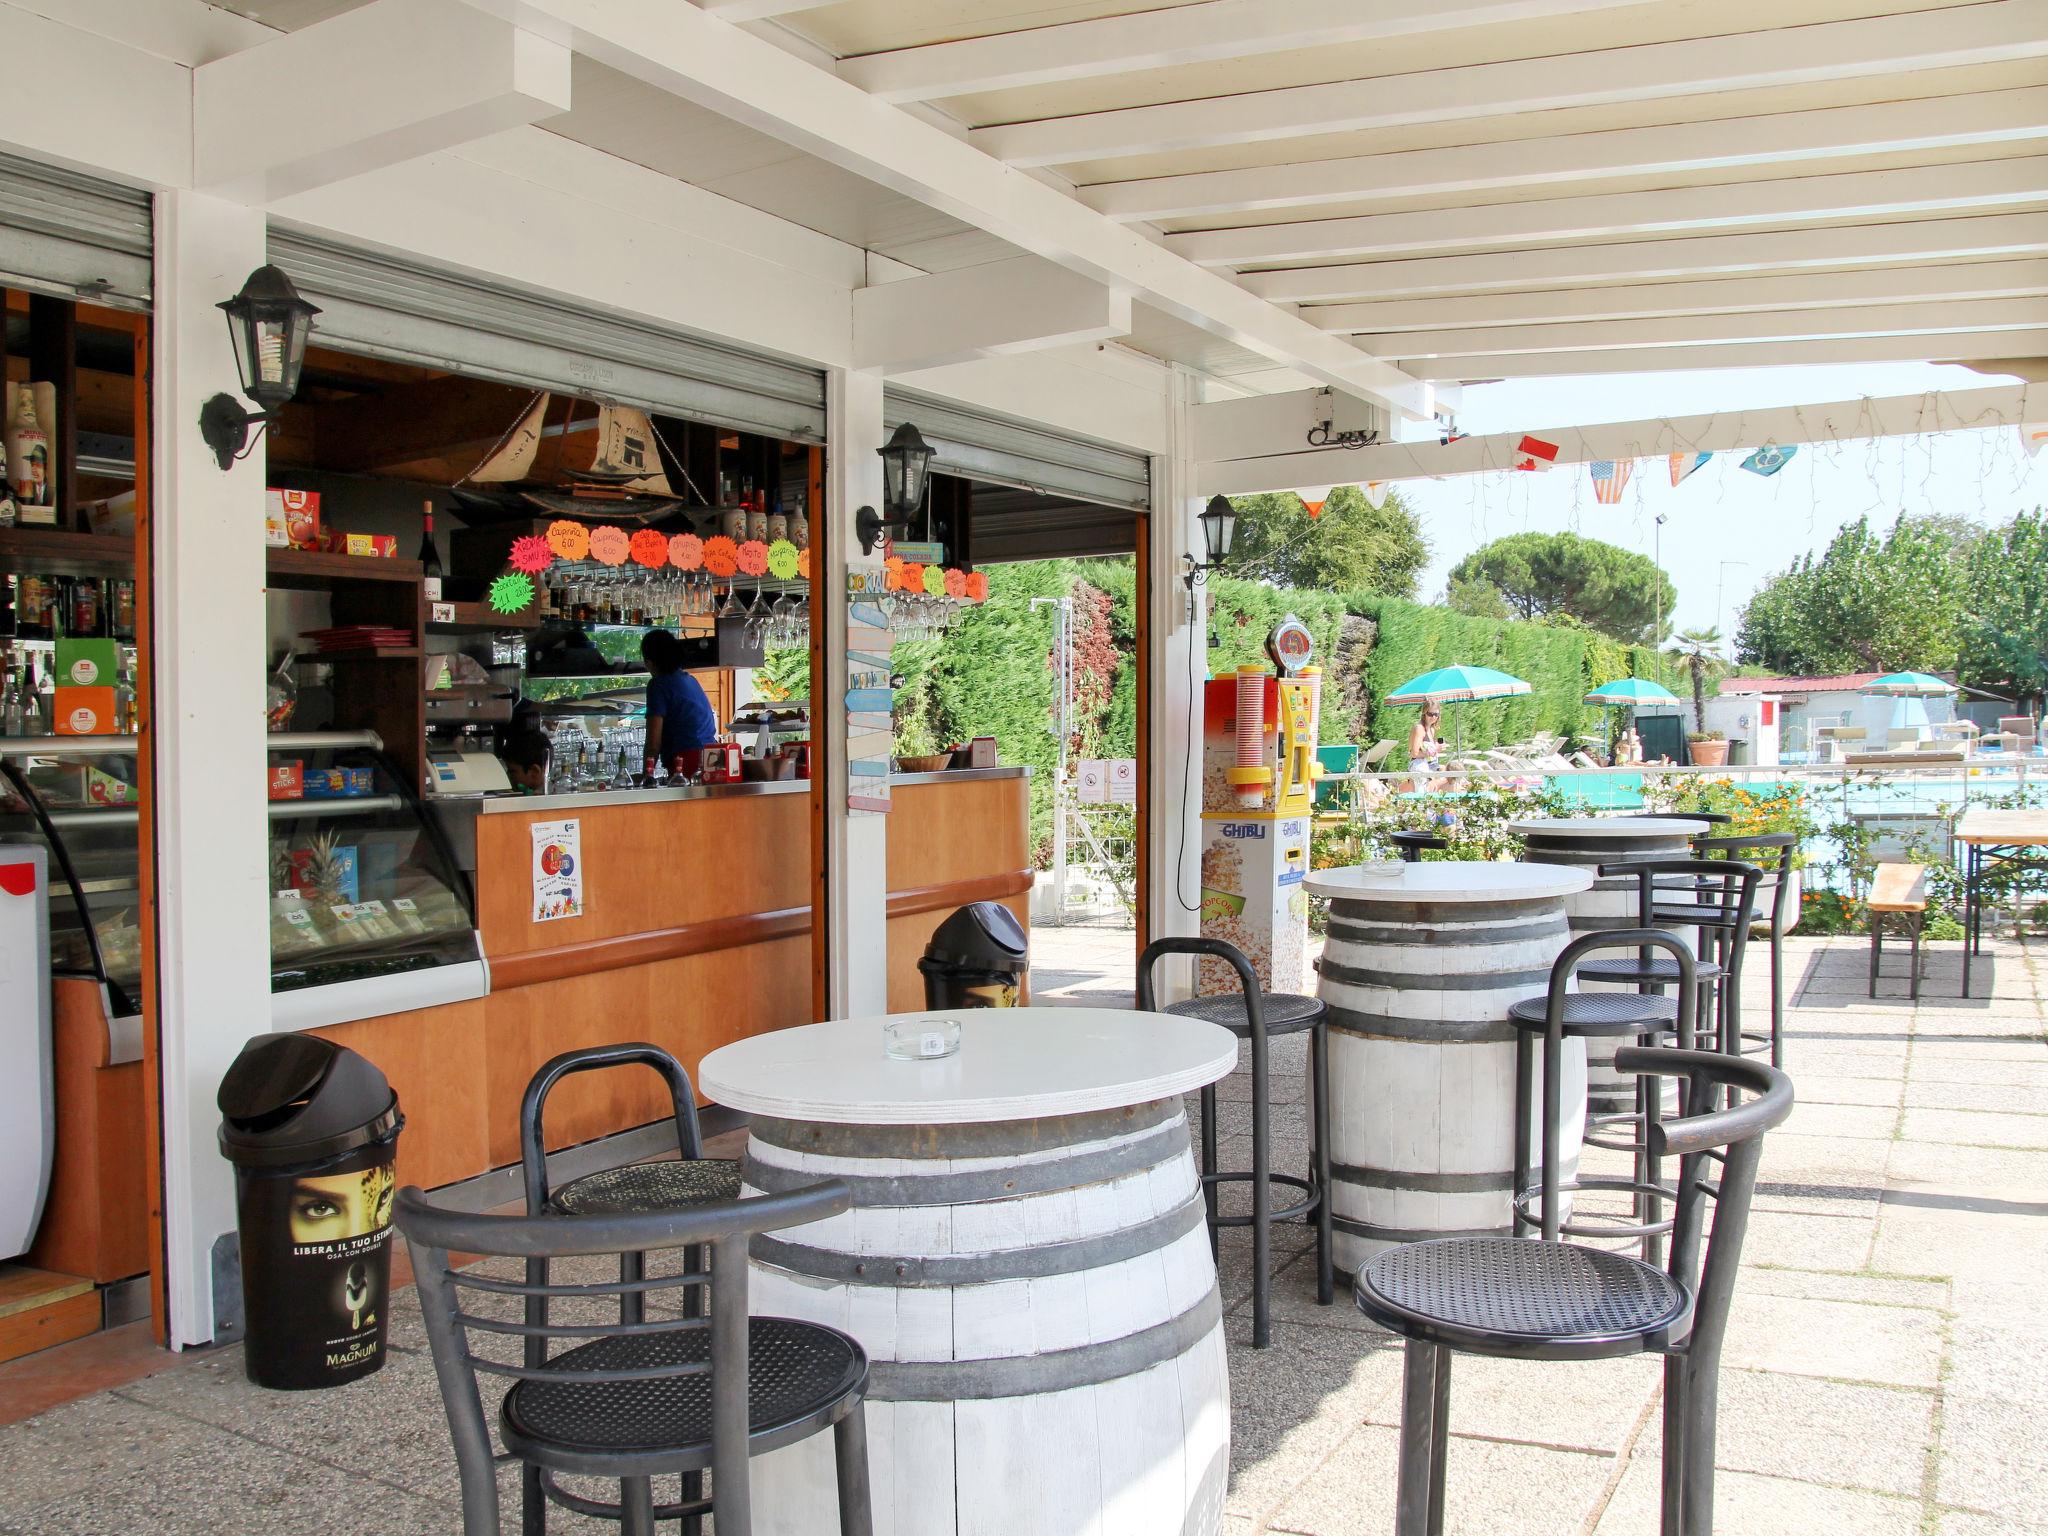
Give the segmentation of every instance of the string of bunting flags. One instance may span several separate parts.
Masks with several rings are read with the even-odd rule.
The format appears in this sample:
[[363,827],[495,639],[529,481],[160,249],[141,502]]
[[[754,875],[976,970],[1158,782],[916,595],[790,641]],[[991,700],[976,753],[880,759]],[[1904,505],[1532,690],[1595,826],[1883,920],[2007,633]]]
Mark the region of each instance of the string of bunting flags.
[[[511,570],[492,581],[485,598],[494,611],[508,614],[523,611],[536,595],[535,580],[557,563],[578,564],[589,562],[612,569],[631,563],[649,572],[670,568],[689,574],[700,571],[717,580],[770,577],[784,581],[811,578],[811,552],[786,539],[737,541],[720,534],[704,539],[693,533],[666,534],[645,527],[631,532],[610,524],[591,527],[566,518],[550,523],[544,534],[515,537],[506,557]],[[885,590],[981,604],[988,596],[988,582],[985,573],[914,563],[892,556],[884,565]]]

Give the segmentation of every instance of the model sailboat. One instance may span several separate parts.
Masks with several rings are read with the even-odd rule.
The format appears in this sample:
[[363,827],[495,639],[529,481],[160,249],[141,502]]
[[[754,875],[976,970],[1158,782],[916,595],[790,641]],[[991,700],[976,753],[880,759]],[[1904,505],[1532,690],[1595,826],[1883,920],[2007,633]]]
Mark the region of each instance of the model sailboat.
[[490,455],[453,492],[471,521],[530,516],[537,511],[550,516],[619,523],[651,523],[685,506],[670,485],[649,414],[634,407],[600,404],[595,423],[575,420],[580,402],[568,401],[568,419],[549,426],[547,419],[553,396],[541,391]]

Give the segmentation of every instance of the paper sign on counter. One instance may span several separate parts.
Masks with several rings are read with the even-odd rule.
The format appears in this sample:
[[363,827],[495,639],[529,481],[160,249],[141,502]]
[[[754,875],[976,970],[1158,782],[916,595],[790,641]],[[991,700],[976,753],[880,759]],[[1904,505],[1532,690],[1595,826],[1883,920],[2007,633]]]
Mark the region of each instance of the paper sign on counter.
[[536,822],[531,827],[532,848],[533,922],[544,922],[582,916],[584,909],[584,879],[580,850],[580,820]]

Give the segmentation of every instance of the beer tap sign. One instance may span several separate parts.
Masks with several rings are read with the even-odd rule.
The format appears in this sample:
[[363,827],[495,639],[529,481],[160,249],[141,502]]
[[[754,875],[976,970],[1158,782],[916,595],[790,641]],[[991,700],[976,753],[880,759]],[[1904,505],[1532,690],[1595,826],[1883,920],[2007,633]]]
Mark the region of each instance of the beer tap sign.
[[[1308,907],[1303,883],[1308,869],[1314,788],[1321,769],[1316,757],[1321,684],[1321,670],[1310,665],[1315,643],[1306,625],[1291,613],[1274,628],[1265,645],[1275,670],[1248,665],[1205,683],[1201,929],[1204,936],[1227,941],[1246,954],[1264,990],[1297,993],[1313,991],[1307,963]],[[1198,988],[1204,994],[1237,990],[1236,974],[1216,960],[1202,960]]]

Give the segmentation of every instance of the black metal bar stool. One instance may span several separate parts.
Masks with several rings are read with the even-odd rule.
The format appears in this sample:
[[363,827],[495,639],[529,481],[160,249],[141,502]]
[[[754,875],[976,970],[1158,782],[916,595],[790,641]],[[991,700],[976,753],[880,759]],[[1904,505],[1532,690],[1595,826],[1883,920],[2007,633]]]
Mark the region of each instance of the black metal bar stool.
[[[1642,929],[1695,929],[1693,975],[1699,987],[1714,994],[1713,1026],[1722,1050],[1739,1050],[1741,968],[1755,911],[1756,892],[1763,873],[1754,866],[1726,858],[1634,861],[1600,866],[1600,876],[1632,875],[1638,880],[1638,927]],[[1649,954],[1647,948],[1636,956],[1593,961],[1581,969],[1581,979],[1636,984],[1644,991],[1660,991],[1676,982],[1678,974],[1674,960]],[[1701,1008],[1699,1028],[1704,1029],[1706,1010]]]
[[[624,1043],[565,1052],[549,1060],[531,1078],[522,1097],[520,1128],[522,1171],[527,1214],[618,1217],[674,1210],[740,1198],[741,1173],[738,1161],[703,1159],[693,1088],[687,1072],[671,1054],[650,1043]],[[547,1096],[569,1075],[622,1066],[646,1066],[660,1073],[669,1085],[678,1146],[678,1159],[625,1165],[584,1175],[550,1191],[543,1117]],[[523,1536],[542,1536],[547,1500],[560,1494],[546,1483],[541,1465],[532,1461],[522,1465]],[[643,1314],[643,1294],[633,1284],[644,1279],[643,1255],[628,1251],[620,1254],[621,1323],[639,1323]],[[544,1286],[548,1278],[545,1256],[528,1262],[528,1283]],[[704,1257],[700,1247],[684,1250],[685,1273],[701,1273]],[[695,1315],[699,1292],[691,1287],[682,1296],[686,1314]],[[528,1298],[529,1325],[545,1321],[541,1303]],[[685,1474],[684,1499],[694,1499],[700,1473]],[[538,1364],[543,1340],[531,1340],[529,1364]],[[696,1517],[686,1517],[684,1531],[693,1533],[700,1527]]]
[[1400,859],[1406,862],[1419,862],[1423,851],[1441,851],[1449,848],[1450,844],[1446,838],[1426,831],[1412,830],[1398,830],[1388,834],[1389,841],[1393,844]]
[[[1638,1133],[1630,1143],[1600,1142],[1635,1154],[1632,1178],[1582,1174],[1566,1184],[1561,1181],[1563,1100],[1560,1080],[1565,1039],[1624,1035],[1649,1045],[1674,1032],[1681,1049],[1691,1049],[1699,993],[1692,954],[1680,940],[1663,931],[1645,928],[1586,934],[1568,944],[1553,964],[1546,994],[1512,1003],[1508,1015],[1517,1028],[1513,1219],[1516,1235],[1534,1226],[1548,1242],[1564,1237],[1641,1239],[1645,1260],[1654,1264],[1661,1258],[1661,1237],[1673,1228],[1661,1209],[1669,1193],[1654,1152],[1662,1112],[1658,1084],[1638,1077],[1635,1114],[1602,1116],[1603,1121],[1634,1120]],[[1585,974],[1587,956],[1609,949],[1668,951],[1678,991],[1674,998],[1648,993],[1567,991],[1575,975]],[[1600,1190],[1629,1193],[1635,1219],[1630,1223],[1562,1218],[1560,1196]],[[1540,1044],[1545,1079],[1540,1120],[1542,1158],[1536,1186],[1531,1188],[1529,1160],[1535,1057]]]
[[[1785,1074],[1758,1061],[1718,1053],[1624,1046],[1615,1058],[1621,1072],[1675,1076],[1688,1085],[1685,1118],[1659,1123],[1651,1131],[1655,1156],[1680,1158],[1670,1262],[1663,1268],[1624,1254],[1553,1240],[1494,1237],[1451,1238],[1400,1245],[1379,1253],[1359,1269],[1354,1284],[1356,1302],[1367,1318],[1405,1338],[1404,1382],[1395,1536],[1440,1536],[1444,1528],[1450,1365],[1453,1351],[1520,1359],[1597,1359],[1652,1352],[1665,1355],[1661,1536],[1712,1536],[1718,1369],[1764,1136],[1793,1109],[1793,1087]],[[1726,1149],[1718,1189],[1707,1187],[1701,1160],[1714,1148]],[[1718,1107],[1723,1088],[1752,1095],[1733,1107]],[[1711,1240],[1707,1239],[1704,1201],[1714,1199]]]
[[[424,1319],[458,1464],[466,1536],[496,1536],[500,1529],[495,1455],[479,1388],[484,1374],[513,1378],[497,1416],[504,1456],[543,1473],[558,1501],[580,1513],[618,1522],[626,1536],[654,1536],[657,1521],[715,1519],[719,1536],[748,1536],[752,1529],[750,1458],[833,1430],[840,1536],[869,1536],[872,1531],[864,1411],[870,1367],[858,1342],[833,1328],[793,1319],[749,1316],[749,1246],[752,1236],[824,1219],[850,1209],[848,1185],[832,1180],[774,1195],[628,1215],[479,1215],[436,1207],[414,1186],[398,1194],[395,1219],[412,1252]],[[567,1285],[532,1278],[552,1258],[614,1255],[621,1259],[619,1280]],[[627,1279],[627,1256],[709,1246],[710,1270]],[[619,1322],[549,1322],[551,1300],[600,1301],[618,1297]],[[687,1316],[645,1318],[647,1293],[675,1288],[697,1297],[709,1286],[708,1305],[686,1308]],[[616,1505],[553,1487],[557,1474],[619,1479]],[[526,1261],[526,1280],[506,1278],[500,1265],[455,1265],[455,1253]],[[655,1504],[652,1478],[681,1474],[684,1496],[674,1505]],[[514,1297],[526,1303],[523,1324],[501,1310]],[[712,1473],[711,1500],[699,1496],[704,1470]],[[498,1354],[478,1350],[495,1336],[502,1342]]]
[[[1137,998],[1139,1010],[1154,1010],[1153,968],[1162,957],[1178,954],[1208,956],[1229,963],[1239,976],[1241,992],[1200,997],[1169,1005],[1164,1012],[1218,1024],[1251,1043],[1253,1168],[1247,1172],[1218,1170],[1217,1097],[1213,1084],[1201,1088],[1202,1130],[1201,1177],[1213,1252],[1221,1226],[1249,1226],[1253,1233],[1253,1346],[1266,1349],[1270,1342],[1270,1226],[1273,1221],[1315,1218],[1317,1230],[1318,1302],[1328,1306],[1334,1296],[1330,1182],[1326,1006],[1319,997],[1262,992],[1246,957],[1232,945],[1215,939],[1168,937],[1149,944],[1138,959]],[[1270,1036],[1310,1032],[1310,1175],[1304,1178],[1270,1171],[1268,1040]],[[1226,1182],[1249,1182],[1254,1206],[1249,1215],[1221,1215],[1217,1208],[1217,1188]],[[1275,1182],[1303,1191],[1303,1199],[1275,1210],[1269,1187]]]
[[1798,839],[1790,833],[1695,838],[1694,849],[1702,859],[1726,859],[1757,866],[1763,879],[1756,898],[1757,914],[1769,924],[1770,1022],[1768,1033],[1744,1030],[1740,1037],[1743,1054],[1768,1054],[1772,1066],[1783,1066],[1783,935],[1786,927],[1785,906],[1792,888],[1793,865]]

